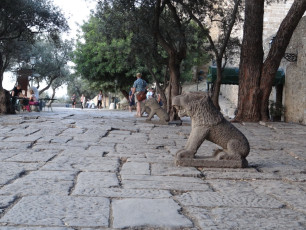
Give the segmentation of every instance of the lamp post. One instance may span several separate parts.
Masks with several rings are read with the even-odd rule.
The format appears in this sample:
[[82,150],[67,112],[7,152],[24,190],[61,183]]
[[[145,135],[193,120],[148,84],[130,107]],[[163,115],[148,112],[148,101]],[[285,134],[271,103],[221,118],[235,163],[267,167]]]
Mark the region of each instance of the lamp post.
[[33,86],[34,72],[34,67],[36,63],[36,57],[30,57],[30,62],[32,69],[32,75],[30,79],[31,79],[31,88]]
[[117,79],[114,80],[115,84],[115,93],[114,104],[116,110],[116,102],[117,88],[117,83],[118,83]]

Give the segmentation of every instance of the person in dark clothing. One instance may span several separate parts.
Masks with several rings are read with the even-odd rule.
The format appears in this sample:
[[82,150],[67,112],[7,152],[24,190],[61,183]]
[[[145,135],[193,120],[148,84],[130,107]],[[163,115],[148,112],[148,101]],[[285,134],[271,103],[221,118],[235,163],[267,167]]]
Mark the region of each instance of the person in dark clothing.
[[129,93],[129,111],[132,112],[132,108],[135,104],[135,96],[133,95],[132,88],[131,89]]
[[17,97],[25,97],[22,93],[21,85],[19,83],[18,85],[14,87],[11,93],[12,99],[12,104],[15,105],[16,105]]
[[76,96],[74,93],[71,98],[72,104],[72,108],[75,109],[76,105]]
[[12,92],[11,96],[12,94],[12,97],[16,97],[23,96],[24,98],[24,95],[22,93],[21,85],[19,84],[13,88]]

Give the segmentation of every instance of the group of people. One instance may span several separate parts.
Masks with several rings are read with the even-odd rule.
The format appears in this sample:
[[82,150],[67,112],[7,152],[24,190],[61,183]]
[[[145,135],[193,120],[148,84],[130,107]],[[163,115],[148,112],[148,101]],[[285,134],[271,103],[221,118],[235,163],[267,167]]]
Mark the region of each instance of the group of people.
[[[84,94],[82,94],[80,98],[81,108],[84,109],[86,107],[90,108],[94,107],[94,103],[93,100],[89,100],[89,98],[86,102],[86,98]],[[98,109],[102,109],[102,103],[103,95],[101,90],[100,90],[97,96],[97,107]],[[72,104],[72,108],[76,108],[77,101],[76,94],[73,94],[71,97]]]
[[18,98],[22,98],[24,100],[28,102],[29,103],[23,103],[24,108],[30,112],[31,112],[31,105],[35,105],[38,106],[39,104],[39,98],[38,93],[37,95],[31,87],[30,91],[30,95],[31,96],[27,97],[22,93],[22,88],[20,84],[16,84],[18,85],[14,87],[11,93],[12,99],[12,104],[15,105],[16,105],[17,101]]
[[154,88],[151,88],[147,90],[147,83],[146,81],[142,79],[142,77],[141,73],[137,73],[136,75],[137,79],[134,82],[133,86],[130,91],[129,96],[129,111],[132,112],[132,109],[135,104],[136,104],[136,117],[141,117],[141,107],[140,103],[137,99],[137,95],[141,92],[146,92],[146,99],[153,98],[155,98],[162,107],[162,103],[161,99],[160,94],[158,94],[156,95]]

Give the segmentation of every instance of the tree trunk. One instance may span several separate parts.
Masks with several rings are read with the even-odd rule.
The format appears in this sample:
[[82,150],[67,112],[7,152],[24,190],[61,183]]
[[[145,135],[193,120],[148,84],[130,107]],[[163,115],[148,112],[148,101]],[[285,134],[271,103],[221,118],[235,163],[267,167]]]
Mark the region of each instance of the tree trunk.
[[213,89],[212,98],[213,103],[218,110],[220,110],[219,99],[220,90],[221,86],[222,78],[222,59],[217,59],[216,63],[217,65],[217,78],[215,82],[214,83]]
[[171,88],[169,90],[171,89],[170,97],[168,100],[168,106],[170,109],[169,114],[170,118],[170,121],[177,120],[179,120],[180,119],[175,109],[172,105],[172,98],[180,94],[180,67],[181,61],[177,59],[177,58],[174,54],[170,56],[169,60],[169,64],[170,82],[170,86]]
[[264,4],[264,0],[252,1],[254,0],[245,0],[245,15],[244,30],[241,53],[240,62],[239,82],[238,107],[238,112],[235,121],[247,121],[256,122],[260,120],[260,87],[259,89],[260,83],[261,73],[263,62],[263,49],[262,42],[263,24]]
[[0,51],[0,114],[15,114],[15,109],[11,102],[11,97],[10,92],[4,89],[2,84],[3,80],[4,67],[3,67],[4,65],[2,57],[2,53]]
[[261,120],[265,121],[269,120],[269,114],[267,113],[269,104],[269,97],[271,93],[272,89],[273,81],[274,79],[281,61],[284,55],[293,33],[304,13],[306,9],[306,0],[295,0],[290,9],[288,13],[282,22],[274,39],[270,51],[266,60],[264,63],[262,71],[262,78],[260,84],[260,90],[262,91],[261,108],[260,106]]
[[129,100],[129,94],[126,90],[122,89],[120,89],[120,91],[122,94],[127,100],[128,102]]
[[[224,36],[225,38],[223,43],[221,46],[219,51],[218,51],[213,42],[212,38],[209,35],[208,39],[212,47],[215,54],[217,67],[217,78],[215,83],[214,84],[212,98],[213,103],[218,110],[220,110],[219,99],[220,90],[222,82],[222,61],[226,51],[226,48],[230,39],[231,34],[235,23],[238,11],[239,6],[241,1],[240,0],[236,0],[235,3],[230,19],[229,23],[226,30],[225,29]],[[204,27],[200,26],[203,30],[204,30]],[[226,63],[224,63],[225,67]]]
[[1,90],[0,88],[0,114],[16,114],[15,109],[11,102],[11,97],[10,92],[2,88]]

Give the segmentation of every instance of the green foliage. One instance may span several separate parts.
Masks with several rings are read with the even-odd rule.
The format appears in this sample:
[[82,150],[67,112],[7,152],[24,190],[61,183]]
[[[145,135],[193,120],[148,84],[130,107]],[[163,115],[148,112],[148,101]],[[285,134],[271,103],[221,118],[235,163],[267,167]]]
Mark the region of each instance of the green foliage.
[[[74,61],[77,65],[77,72],[84,78],[93,82],[99,82],[100,87],[108,91],[114,91],[114,80],[118,80],[118,87],[128,91],[134,80],[136,72],[141,72],[146,80],[152,84],[155,80],[164,84],[168,62],[168,54],[165,49],[160,46],[154,36],[154,13],[155,1],[142,1],[142,4],[138,4],[134,1],[123,1],[109,0],[100,2],[96,14],[91,17],[89,21],[82,26],[82,30],[84,33],[84,38],[79,40],[74,56]],[[198,37],[199,30],[195,24],[191,24],[189,20],[181,14],[182,25],[187,34],[188,50],[185,62],[186,70],[183,74],[183,81],[191,78],[190,72],[192,67],[207,59],[207,55],[203,47],[203,39],[199,40]],[[161,30],[167,42],[168,42],[179,50],[182,42],[178,32],[179,29],[169,10],[166,10],[161,17]]]
[[201,30],[198,25],[191,21],[188,30],[189,37],[188,46],[186,57],[183,61],[181,67],[181,82],[188,82],[194,79],[194,73],[192,72],[193,68],[200,66],[207,63],[211,60],[211,56],[207,53],[206,49],[205,44],[207,44],[207,39],[202,39],[203,35]]
[[68,25],[66,20],[61,12],[58,8],[53,6],[52,2],[48,0],[42,0],[38,1],[34,0],[1,0],[0,3],[0,90],[2,87],[3,72],[10,67],[15,66],[15,67],[22,62],[26,62],[30,59],[26,56],[31,53],[30,44],[34,44],[37,34],[45,33],[49,34],[52,39],[58,39],[57,35],[60,31],[68,29]]
[[73,47],[73,42],[59,39],[55,42],[56,41],[51,40],[44,36],[42,36],[37,39],[35,46],[33,46],[31,52],[25,54],[28,60],[32,56],[36,57],[35,73],[39,74],[39,77],[34,78],[37,85],[43,81],[47,83],[47,87],[43,89],[39,88],[40,92],[41,93],[51,87],[54,90],[58,88],[64,84],[69,80],[70,73],[70,69],[67,63],[71,60],[71,56]]
[[70,95],[76,94],[77,98],[81,97],[82,94],[84,94],[87,99],[91,99],[95,97],[98,93],[103,88],[99,82],[90,81],[75,74],[74,73],[71,77],[67,90],[68,90],[68,95],[72,96]]
[[67,30],[68,28],[67,22],[63,15],[58,8],[54,7],[51,1],[47,0],[42,0],[38,1],[34,0],[1,0],[0,5],[0,40],[8,40],[12,39],[19,38],[19,40],[32,40],[35,33],[45,32],[49,32],[54,35],[56,31],[61,30]]
[[131,39],[131,35],[127,33],[125,38],[110,38],[107,33],[103,33],[102,27],[104,26],[104,22],[95,17],[91,17],[89,21],[82,26],[85,42],[78,41],[76,49],[74,53],[74,61],[76,64],[76,71],[84,78],[92,82],[99,83],[99,87],[108,91],[115,91],[115,86],[114,81],[117,80],[119,88],[123,89],[128,88],[132,85],[137,71],[140,71],[140,60],[132,56],[130,47]]

